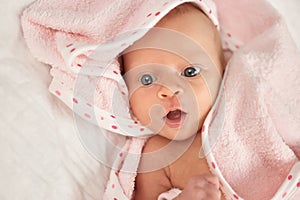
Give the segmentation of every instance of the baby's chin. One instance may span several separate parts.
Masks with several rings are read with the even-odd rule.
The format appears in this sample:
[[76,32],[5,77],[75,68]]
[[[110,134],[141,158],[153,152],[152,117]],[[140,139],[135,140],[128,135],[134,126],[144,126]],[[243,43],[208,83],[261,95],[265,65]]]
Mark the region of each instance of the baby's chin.
[[157,134],[159,135],[170,140],[181,141],[183,141],[189,139],[194,138],[199,131],[199,128],[197,127],[191,128],[191,126],[187,128],[183,127],[179,129],[170,129],[169,127],[165,127]]

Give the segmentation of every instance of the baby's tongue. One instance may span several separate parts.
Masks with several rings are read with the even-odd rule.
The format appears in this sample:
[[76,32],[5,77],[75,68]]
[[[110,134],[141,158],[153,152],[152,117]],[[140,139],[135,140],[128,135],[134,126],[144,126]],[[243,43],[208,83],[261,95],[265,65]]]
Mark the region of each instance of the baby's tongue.
[[176,120],[181,118],[181,111],[179,110],[174,110],[176,111],[171,111],[167,114],[167,118],[171,120]]

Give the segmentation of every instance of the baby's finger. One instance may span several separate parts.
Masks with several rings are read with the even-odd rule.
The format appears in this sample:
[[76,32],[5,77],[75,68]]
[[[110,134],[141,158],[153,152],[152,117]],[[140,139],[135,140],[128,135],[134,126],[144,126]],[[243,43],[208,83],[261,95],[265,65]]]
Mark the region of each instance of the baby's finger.
[[216,190],[206,191],[205,192],[202,196],[205,196],[201,199],[217,200],[220,200],[221,198],[221,193],[220,191],[215,189]]
[[205,180],[211,184],[213,184],[213,185],[217,187],[215,188],[219,189],[220,186],[218,177],[216,175],[210,174],[205,174],[204,176]]
[[216,200],[220,200],[221,198],[221,193],[220,189],[216,188],[217,187],[213,184],[205,180],[206,181],[206,185],[202,186],[204,187],[199,187],[199,186],[195,188],[198,193],[198,195],[202,197],[203,198],[198,198],[201,199],[205,199]]

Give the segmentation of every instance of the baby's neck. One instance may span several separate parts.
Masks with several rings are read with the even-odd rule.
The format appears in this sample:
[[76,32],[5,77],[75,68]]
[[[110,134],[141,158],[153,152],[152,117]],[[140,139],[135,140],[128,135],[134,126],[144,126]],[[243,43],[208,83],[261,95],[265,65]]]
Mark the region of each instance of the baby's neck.
[[188,149],[184,152],[180,158],[179,158],[168,167],[170,181],[171,181],[173,186],[180,188],[184,188],[184,187],[191,176],[197,175],[205,173],[210,173],[207,163],[206,159],[203,155],[203,157],[199,157],[199,153],[201,149],[202,145],[201,132],[199,131],[195,136],[192,143],[191,144]]

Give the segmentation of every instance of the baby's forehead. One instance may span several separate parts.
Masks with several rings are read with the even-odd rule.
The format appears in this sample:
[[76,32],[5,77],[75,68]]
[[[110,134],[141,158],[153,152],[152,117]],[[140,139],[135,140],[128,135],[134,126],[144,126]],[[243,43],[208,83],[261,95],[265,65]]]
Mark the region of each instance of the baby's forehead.
[[186,51],[190,49],[196,50],[197,49],[202,49],[203,51],[203,48],[196,39],[189,36],[181,32],[171,29],[157,27],[153,27],[148,30],[144,31],[147,32],[143,37],[139,39],[126,49],[124,52],[127,52],[140,49],[156,49],[165,50],[171,52],[177,52],[181,50],[186,50]]
[[202,54],[207,54],[204,48],[197,41],[190,37],[180,32],[174,30],[162,28],[155,27],[150,29],[145,36],[138,40],[132,45],[123,52],[123,55],[128,54],[132,54],[132,52],[140,56],[160,54],[162,56],[175,55],[184,59],[187,60],[193,59],[193,56],[196,55],[198,56]]

